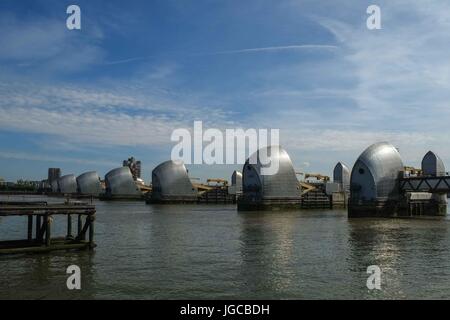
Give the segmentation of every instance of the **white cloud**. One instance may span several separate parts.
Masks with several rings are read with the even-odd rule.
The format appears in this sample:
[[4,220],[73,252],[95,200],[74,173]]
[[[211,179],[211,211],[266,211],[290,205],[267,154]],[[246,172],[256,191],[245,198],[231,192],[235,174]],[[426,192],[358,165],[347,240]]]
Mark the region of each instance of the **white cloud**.
[[0,158],[6,159],[27,160],[48,162],[67,163],[72,163],[90,165],[96,165],[96,166],[100,165],[112,167],[117,166],[117,163],[111,161],[107,161],[95,159],[91,160],[82,158],[69,157],[53,156],[47,156],[34,154],[23,152],[0,152]]
[[[170,137],[173,130],[177,128],[191,128],[195,119],[202,119],[210,112],[211,108],[207,106],[203,106],[190,101],[191,97],[184,95],[178,96],[157,91],[144,94],[139,90],[129,88],[123,92],[111,88],[107,89],[87,89],[82,87],[68,86],[53,86],[32,84],[0,83],[0,112],[2,116],[0,120],[0,127],[9,130],[23,132],[45,134],[54,137],[58,137],[62,140],[80,144],[120,146],[134,145],[161,146],[170,143]],[[212,127],[223,126],[228,120],[230,114],[226,111],[214,107],[215,113],[213,119],[207,123]]]
[[449,10],[449,4],[441,1],[414,2],[406,1],[384,1],[381,5],[383,26],[382,30],[370,31],[363,27],[357,27],[340,22],[324,19],[320,22],[331,31],[346,50],[343,60],[352,65],[357,84],[349,96],[359,105],[359,115],[369,114],[371,121],[381,121],[389,126],[404,130],[423,130],[423,125],[432,127],[436,124],[442,124],[443,107],[450,101],[450,63],[447,52],[450,47],[450,23],[443,13]]
[[47,74],[54,72],[62,73],[73,72],[79,72],[91,65],[99,63],[103,59],[104,53],[99,44],[102,38],[102,34],[98,27],[94,25],[82,33],[69,31],[66,27],[64,21],[38,16],[37,15],[32,19],[21,19],[12,14],[4,13],[0,13],[0,62],[4,62],[10,67],[15,66]]
[[206,54],[204,55],[212,55],[231,54],[248,53],[267,52],[273,51],[296,50],[305,50],[310,49],[329,50],[333,50],[338,48],[337,46],[331,45],[304,44],[300,45],[293,45],[279,46],[263,47],[251,48],[231,50],[220,51]]
[[[170,85],[163,89],[158,83],[176,76],[177,65],[169,64],[144,70],[132,84],[112,82],[110,86],[89,88],[79,86],[51,85],[27,83],[0,82],[0,127],[15,131],[47,134],[66,141],[83,144],[134,145],[159,146],[167,143],[172,129],[180,127],[191,127],[193,120],[208,120],[208,127],[233,127],[280,128],[282,142],[288,151],[306,151],[318,154],[325,151],[358,153],[376,141],[387,140],[400,147],[404,160],[417,161],[430,147],[446,160],[450,161],[447,143],[450,133],[447,120],[450,115],[450,61],[448,57],[450,46],[450,4],[442,1],[379,1],[382,12],[382,30],[369,31],[365,26],[365,10],[357,11],[364,6],[358,1],[344,1],[341,5],[333,2],[323,7],[327,8],[336,7],[336,11],[323,10],[323,17],[313,16],[317,23],[334,38],[334,42],[318,47],[291,46],[251,48],[218,52],[211,54],[231,54],[290,50],[319,49],[320,53],[312,58],[303,52],[297,64],[293,63],[266,65],[252,75],[253,92],[233,96],[233,92],[222,92],[212,95],[196,92],[174,94]],[[103,53],[95,39],[84,44],[80,50],[73,50],[73,43],[78,43],[76,39],[69,41],[65,33],[53,23],[44,26],[41,21],[25,24],[22,29],[17,27],[18,22],[13,19],[9,28],[7,19],[0,27],[0,41],[12,44],[0,47],[0,59],[7,60],[11,59],[27,68],[27,64],[33,65],[38,61],[43,62],[42,68],[64,69],[79,62],[82,67],[102,60]],[[231,101],[233,109],[246,108],[245,103],[249,100],[251,109],[240,118],[226,108]],[[304,7],[314,1],[301,1],[299,16],[304,17]],[[62,52],[75,51],[74,60],[64,58]],[[111,64],[145,60],[145,58],[133,58],[122,61],[112,61]],[[337,160],[330,155],[329,166]],[[27,36],[40,41],[27,41]],[[310,158],[311,167],[315,160]],[[139,84],[144,79],[147,84]]]
[[371,31],[366,28],[364,11],[355,18],[354,11],[358,6],[353,9],[348,4],[357,2],[347,1],[348,14],[343,11],[331,18],[316,17],[316,21],[334,36],[336,45],[341,49],[333,51],[333,56],[313,61],[299,61],[298,65],[293,65],[272,70],[263,76],[268,85],[253,93],[253,99],[259,99],[265,105],[255,121],[264,126],[281,128],[281,138],[287,149],[321,152],[327,150],[335,152],[344,150],[361,152],[369,145],[377,141],[388,140],[401,148],[405,162],[418,161],[430,147],[449,162],[450,158],[447,144],[450,133],[448,122],[450,114],[450,61],[447,56],[450,49],[450,4],[442,1],[381,1],[382,29]]

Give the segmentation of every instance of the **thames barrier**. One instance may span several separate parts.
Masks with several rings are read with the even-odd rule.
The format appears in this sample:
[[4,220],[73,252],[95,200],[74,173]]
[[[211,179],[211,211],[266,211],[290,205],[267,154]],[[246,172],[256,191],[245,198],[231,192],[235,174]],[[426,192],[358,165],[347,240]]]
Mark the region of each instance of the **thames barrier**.
[[[146,184],[141,178],[141,162],[131,158],[124,162],[123,166],[110,170],[103,179],[94,171],[85,172],[76,177],[74,173],[61,176],[61,170],[57,168],[49,168],[49,179],[40,182],[39,193],[70,198],[98,198],[104,201],[144,201],[148,204],[215,204],[223,203],[236,204],[238,211],[256,211],[288,209],[318,209],[347,208],[349,217],[441,216],[446,215],[447,205],[447,195],[450,191],[450,177],[445,170],[445,166],[441,158],[432,151],[427,152],[422,159],[421,168],[416,168],[405,165],[398,150],[389,142],[379,142],[370,146],[359,155],[351,169],[345,163],[338,161],[333,170],[332,179],[324,174],[297,172],[287,151],[277,144],[260,149],[248,158],[240,171],[236,170],[230,176],[231,184],[227,179],[211,178],[202,184],[190,175],[183,161],[168,160],[153,168],[150,184]],[[261,159],[261,154],[271,154],[272,161],[278,161],[278,171],[273,174],[264,174],[265,163]],[[299,179],[298,175],[303,175],[303,179]],[[253,163],[250,159],[257,159]]]

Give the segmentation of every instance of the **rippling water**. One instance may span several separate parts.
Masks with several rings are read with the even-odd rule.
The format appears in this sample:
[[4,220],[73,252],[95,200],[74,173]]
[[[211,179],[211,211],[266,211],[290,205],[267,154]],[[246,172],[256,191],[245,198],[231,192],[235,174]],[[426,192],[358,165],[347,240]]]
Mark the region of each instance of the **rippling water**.
[[[96,241],[98,246],[94,252],[81,251],[55,252],[49,254],[0,256],[0,298],[55,299],[122,299],[127,298],[150,299],[174,299],[178,298],[219,299],[233,298],[266,299],[333,299],[450,298],[450,222],[449,218],[435,219],[348,219],[345,210],[335,210],[238,213],[233,205],[210,205],[154,206],[130,202],[97,202]],[[0,221],[0,240],[26,238],[26,218],[2,217]],[[66,287],[66,268],[73,264],[80,266],[82,274],[82,291],[69,291]],[[369,291],[366,286],[368,265],[379,265],[382,270],[382,290]],[[54,223],[58,235],[64,235],[65,219]]]

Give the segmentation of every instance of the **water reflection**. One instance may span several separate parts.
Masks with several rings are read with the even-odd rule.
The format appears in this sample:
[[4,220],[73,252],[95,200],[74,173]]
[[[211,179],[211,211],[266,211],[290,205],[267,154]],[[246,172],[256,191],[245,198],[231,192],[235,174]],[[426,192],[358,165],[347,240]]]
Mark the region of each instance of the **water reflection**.
[[[0,294],[0,299],[90,299],[95,298],[91,289],[95,280],[95,272],[93,269],[92,254],[88,252],[74,252],[70,255],[62,253],[57,253],[50,255],[45,254],[29,255],[18,255],[0,258],[0,264],[2,267],[2,272],[9,276],[2,278]],[[82,290],[68,290],[66,285],[67,277],[66,271],[67,267],[74,264],[81,267],[81,280]]]
[[[427,287],[435,287],[434,278],[430,271],[434,269],[439,265],[449,265],[449,249],[448,224],[445,220],[429,219],[349,219],[349,236],[348,241],[350,250],[349,259],[350,271],[357,271],[362,275],[361,280],[367,277],[366,270],[369,265],[378,265],[382,270],[382,286],[383,292],[366,292],[367,297],[404,298],[418,295],[418,286]],[[450,275],[448,271],[441,270],[448,275],[439,272],[438,277]],[[438,297],[441,293],[434,291]]]
[[[289,288],[295,285],[293,282],[295,271],[293,267],[292,258],[294,254],[294,233],[296,222],[295,214],[291,213],[263,212],[251,213],[247,212],[239,214],[241,231],[240,239],[241,243],[240,251],[242,260],[241,278],[246,280],[245,284],[246,290],[252,293],[252,296],[263,298],[274,298],[273,294],[280,296]],[[268,296],[267,293],[271,291],[272,295]]]
[[[238,213],[234,206],[220,205],[212,206],[204,205],[156,206],[126,202],[97,202],[96,239],[98,246],[94,252],[57,252],[41,255],[0,256],[0,298],[112,299],[151,299],[170,298],[196,299],[259,298],[282,299],[301,298],[315,299],[394,298],[450,298],[450,220],[348,219],[345,211],[327,210],[276,212]],[[375,264],[380,265],[383,271],[381,291],[369,291],[366,287],[366,267]],[[82,291],[70,291],[66,289],[66,268],[72,264],[80,265],[82,272]],[[2,238],[12,238],[20,225],[5,218],[1,223]]]

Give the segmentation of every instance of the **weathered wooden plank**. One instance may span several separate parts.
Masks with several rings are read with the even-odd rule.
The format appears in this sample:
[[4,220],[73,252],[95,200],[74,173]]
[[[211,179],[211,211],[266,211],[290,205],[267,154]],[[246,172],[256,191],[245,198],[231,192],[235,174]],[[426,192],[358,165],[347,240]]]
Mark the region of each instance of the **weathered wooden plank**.
[[93,205],[84,204],[82,205],[60,204],[58,204],[28,205],[24,204],[20,205],[17,204],[13,205],[8,205],[2,204],[4,205],[0,205],[0,208],[10,209],[14,209],[21,208],[31,210],[52,209],[75,209],[73,210],[82,209],[93,209],[96,207]]
[[78,206],[61,206],[55,207],[43,206],[39,207],[23,206],[0,206],[0,215],[19,215],[40,214],[44,214],[50,212],[53,214],[65,214],[63,215],[70,213],[91,214],[95,213],[95,206],[82,207]]
[[31,206],[38,206],[47,205],[49,204],[45,201],[0,201],[0,206],[7,206],[5,205],[11,206],[15,205],[16,206],[26,206],[24,205]]
[[31,253],[41,253],[59,250],[81,249],[85,249],[90,246],[88,242],[79,242],[81,243],[60,244],[56,244],[49,246],[32,246],[28,247],[6,248],[0,248],[0,254],[8,254]]

